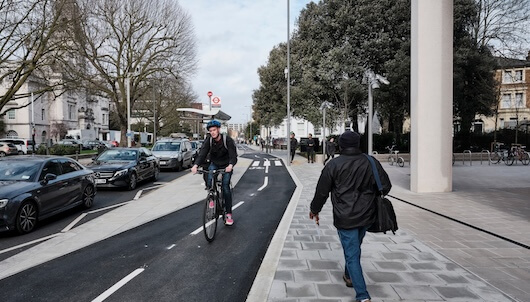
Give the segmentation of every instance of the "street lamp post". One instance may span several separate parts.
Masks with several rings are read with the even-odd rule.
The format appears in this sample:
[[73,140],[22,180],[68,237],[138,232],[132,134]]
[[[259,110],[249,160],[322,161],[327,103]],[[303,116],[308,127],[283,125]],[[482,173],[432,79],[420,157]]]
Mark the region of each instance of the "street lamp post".
[[290,4],[289,0],[287,0],[287,66],[286,70],[287,90],[287,121],[286,119],[287,131],[286,135],[287,143],[287,158],[286,162],[289,167],[291,162],[290,159],[290,144],[291,146],[290,137],[290,131],[291,133],[290,126]]
[[373,119],[373,94],[372,90],[380,87],[378,82],[388,85],[389,81],[384,77],[378,74],[375,74],[372,70],[368,69],[365,73],[365,77],[364,79],[368,85],[368,117],[367,121],[368,125],[368,147],[367,154],[372,154],[373,150],[373,131],[372,127]]
[[130,75],[128,72],[126,80],[127,82],[126,90],[127,100],[127,135],[126,133],[127,141],[127,147],[131,147],[131,114],[130,95]]

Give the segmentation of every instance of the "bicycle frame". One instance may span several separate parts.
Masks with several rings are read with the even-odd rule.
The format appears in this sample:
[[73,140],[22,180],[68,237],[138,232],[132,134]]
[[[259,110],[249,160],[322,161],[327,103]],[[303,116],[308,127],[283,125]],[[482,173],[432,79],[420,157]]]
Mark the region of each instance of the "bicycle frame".
[[226,171],[223,169],[209,171],[203,170],[196,171],[201,174],[212,173],[212,180],[209,187],[205,205],[204,205],[203,228],[205,237],[208,242],[212,242],[215,238],[217,227],[217,223],[220,216],[226,221],[226,213],[224,203],[224,199],[222,185],[222,176]]

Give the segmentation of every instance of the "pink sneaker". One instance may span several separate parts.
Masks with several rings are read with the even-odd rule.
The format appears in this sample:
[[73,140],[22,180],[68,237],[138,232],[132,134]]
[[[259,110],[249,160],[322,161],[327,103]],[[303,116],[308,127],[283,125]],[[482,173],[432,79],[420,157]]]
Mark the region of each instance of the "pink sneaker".
[[209,203],[209,208],[212,209],[215,207],[214,201],[212,200],[210,200]]
[[229,226],[233,225],[234,221],[231,214],[227,214],[226,217],[225,225]]

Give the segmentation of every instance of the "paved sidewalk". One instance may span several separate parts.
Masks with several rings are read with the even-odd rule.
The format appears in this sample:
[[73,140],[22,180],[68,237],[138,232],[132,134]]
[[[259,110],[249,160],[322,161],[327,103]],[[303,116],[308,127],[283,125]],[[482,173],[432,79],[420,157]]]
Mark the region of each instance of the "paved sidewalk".
[[[389,195],[485,230],[481,231],[396,199],[392,199],[397,215],[400,229],[396,235],[367,234],[363,247],[362,262],[369,291],[374,301],[529,301],[530,293],[530,253],[528,249],[486,233],[490,232],[529,245],[530,241],[530,210],[527,202],[530,190],[525,176],[530,172],[530,167],[482,166],[454,166],[454,193],[416,194],[409,191],[410,168],[408,164],[403,168],[383,164],[395,185]],[[297,155],[291,169],[302,187],[295,210],[283,218],[290,224],[285,234],[276,236],[285,238],[282,250],[277,259],[268,259],[273,253],[270,248],[264,263],[270,266],[277,264],[275,268],[261,268],[257,280],[275,270],[267,301],[354,301],[354,291],[344,285],[342,278],[344,263],[341,246],[332,223],[331,201],[326,204],[321,214],[321,223],[318,227],[308,216],[310,203],[323,165],[319,163],[308,164],[305,158]],[[257,289],[253,288],[247,301],[261,301],[254,296]],[[273,151],[273,154],[285,157],[285,152]]]

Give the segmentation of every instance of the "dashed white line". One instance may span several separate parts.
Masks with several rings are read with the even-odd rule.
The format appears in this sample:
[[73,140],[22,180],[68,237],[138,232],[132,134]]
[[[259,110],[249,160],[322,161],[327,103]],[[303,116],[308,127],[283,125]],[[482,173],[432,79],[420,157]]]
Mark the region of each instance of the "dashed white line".
[[175,247],[177,245],[173,244],[169,246],[165,249],[169,250]]
[[94,302],[101,302],[103,301],[115,292],[120,288],[130,281],[145,270],[144,268],[139,268],[134,271],[122,279],[117,283],[97,297],[93,300],[91,301]]
[[[203,231],[203,226],[202,226],[190,233],[190,235],[196,235],[201,232]],[[235,210],[236,209],[243,204],[244,204],[244,201],[241,201],[235,205],[232,206],[232,210]],[[210,223],[214,222],[213,221],[209,222]]]
[[136,194],[134,198],[132,199],[135,200],[139,199],[143,192],[143,190],[139,190]]
[[283,165],[281,161],[277,160],[275,162],[274,160],[275,166],[282,166]]
[[260,161],[253,161],[252,165],[253,167],[257,167],[260,163]]
[[268,176],[266,176],[264,180],[264,184],[257,190],[259,191],[263,190],[266,186],[267,188],[268,182]]

